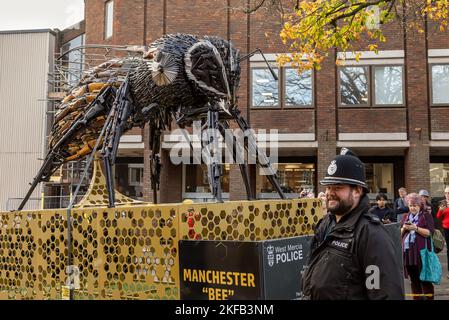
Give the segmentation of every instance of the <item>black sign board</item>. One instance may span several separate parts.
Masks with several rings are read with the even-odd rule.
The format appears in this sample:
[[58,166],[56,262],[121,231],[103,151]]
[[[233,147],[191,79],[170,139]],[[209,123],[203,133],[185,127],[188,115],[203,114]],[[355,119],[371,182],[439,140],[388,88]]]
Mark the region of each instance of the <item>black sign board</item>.
[[299,237],[287,238],[282,239],[262,241],[261,244],[263,252],[262,256],[264,292],[263,299],[274,300],[280,299],[287,300],[299,298],[301,285],[301,272],[306,263],[310,244],[311,236],[303,236]]
[[187,241],[179,241],[180,265],[180,287],[181,299],[208,300],[232,300],[261,299],[262,286],[260,262],[259,263],[260,245],[258,242],[220,241]]
[[228,241],[180,241],[179,245],[180,259],[180,271],[181,299],[239,300],[250,299],[254,300],[263,299],[294,299],[298,296],[301,278],[300,273],[306,260],[308,252],[310,236],[252,242]]

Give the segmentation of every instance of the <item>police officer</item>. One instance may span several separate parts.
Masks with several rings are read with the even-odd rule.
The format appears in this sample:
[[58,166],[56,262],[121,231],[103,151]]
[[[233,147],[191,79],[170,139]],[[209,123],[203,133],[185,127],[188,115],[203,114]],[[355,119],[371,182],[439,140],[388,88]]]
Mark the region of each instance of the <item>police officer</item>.
[[403,278],[401,272],[401,266],[395,261],[395,250],[393,242],[377,216],[368,213],[369,205],[364,165],[353,152],[344,147],[340,155],[336,156],[329,166],[326,177],[319,183],[326,186],[326,201],[328,213],[319,221],[312,241],[308,264],[303,274],[302,289],[303,299],[404,299]]

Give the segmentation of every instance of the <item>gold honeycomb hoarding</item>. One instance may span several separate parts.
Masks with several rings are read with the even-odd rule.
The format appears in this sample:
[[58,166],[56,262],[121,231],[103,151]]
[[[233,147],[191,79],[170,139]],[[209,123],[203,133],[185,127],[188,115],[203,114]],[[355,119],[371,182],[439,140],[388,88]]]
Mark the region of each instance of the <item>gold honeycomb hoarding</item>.
[[[296,199],[290,200],[256,201],[239,201],[219,203],[145,205],[110,208],[102,207],[71,209],[71,251],[68,247],[67,209],[53,210],[10,212],[0,212],[0,299],[63,299],[66,286],[69,276],[75,288],[74,299],[179,299],[180,295],[178,240],[185,239],[225,240],[253,241],[311,234],[314,226],[322,215],[321,202],[317,199]],[[67,266],[70,251],[72,259],[71,266]]]

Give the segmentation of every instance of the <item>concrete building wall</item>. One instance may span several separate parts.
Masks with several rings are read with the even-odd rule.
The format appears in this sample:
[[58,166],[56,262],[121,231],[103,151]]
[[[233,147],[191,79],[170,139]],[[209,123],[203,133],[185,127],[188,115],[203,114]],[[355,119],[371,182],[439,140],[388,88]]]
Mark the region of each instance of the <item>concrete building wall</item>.
[[[9,198],[19,198],[25,195],[28,187],[41,165],[45,144],[46,113],[47,109],[48,75],[50,71],[53,55],[55,38],[53,34],[47,30],[28,32],[0,32],[0,149],[0,209],[4,210],[16,208],[19,202],[10,200],[11,207],[6,207]],[[39,204],[35,201],[30,201],[28,208],[35,208]],[[39,189],[37,189],[32,197],[39,195]]]

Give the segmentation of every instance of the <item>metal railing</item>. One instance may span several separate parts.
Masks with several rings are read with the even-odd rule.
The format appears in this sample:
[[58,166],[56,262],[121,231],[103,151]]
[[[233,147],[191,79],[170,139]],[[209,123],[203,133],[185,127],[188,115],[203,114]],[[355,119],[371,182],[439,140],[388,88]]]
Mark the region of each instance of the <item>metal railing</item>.
[[[69,195],[67,196],[47,196],[43,195],[38,198],[30,198],[27,203],[23,210],[36,210],[67,208],[70,203],[73,197]],[[8,198],[6,204],[6,210],[11,211],[16,210],[21,202],[22,202],[23,198]],[[75,204],[79,202],[84,196],[84,194],[80,194],[75,197]]]
[[54,68],[53,72],[50,76],[49,84],[50,84],[54,92],[68,92],[89,72],[95,67],[107,61],[118,58],[129,57],[135,57],[142,54],[147,48],[143,46],[123,45],[106,45],[93,44],[89,45],[84,45],[73,48],[67,51],[55,54],[54,59]]

